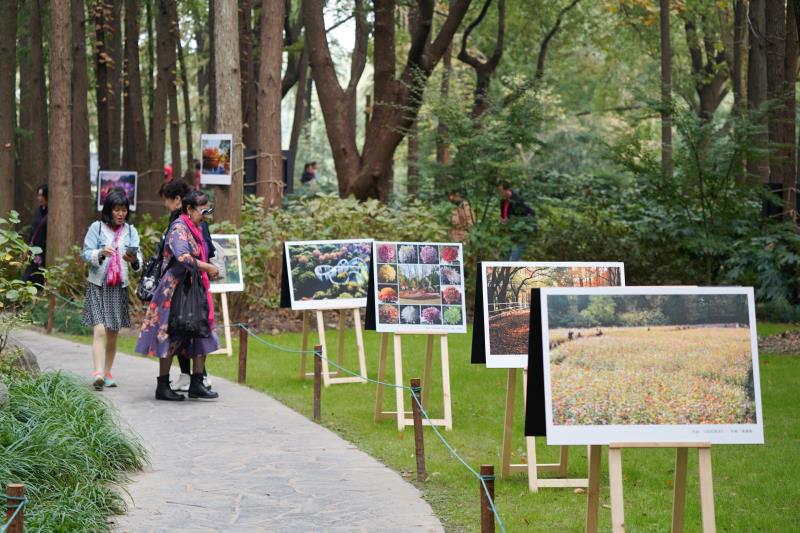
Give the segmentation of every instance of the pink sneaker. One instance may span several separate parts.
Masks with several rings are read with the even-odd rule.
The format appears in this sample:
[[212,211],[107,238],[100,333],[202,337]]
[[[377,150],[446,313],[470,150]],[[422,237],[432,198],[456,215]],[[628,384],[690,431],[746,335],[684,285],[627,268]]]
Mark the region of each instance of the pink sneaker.
[[112,375],[110,371],[105,373],[104,386],[110,388],[117,387],[117,384]]
[[102,390],[105,384],[105,380],[101,372],[96,371],[91,374],[93,379],[92,384],[95,390]]

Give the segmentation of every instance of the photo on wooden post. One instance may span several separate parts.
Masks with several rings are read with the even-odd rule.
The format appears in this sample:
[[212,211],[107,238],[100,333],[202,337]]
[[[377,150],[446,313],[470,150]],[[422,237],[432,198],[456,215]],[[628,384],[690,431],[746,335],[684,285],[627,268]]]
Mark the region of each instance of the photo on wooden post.
[[375,308],[367,311],[374,313],[376,332],[423,332],[466,333],[466,315],[462,248],[460,243],[417,243],[375,242],[373,277],[374,302],[370,302]]
[[483,262],[481,266],[482,294],[482,308],[475,311],[482,313],[484,347],[475,347],[485,349],[485,363],[488,368],[525,368],[528,363],[528,350],[531,289],[545,287],[583,287],[624,286],[624,265],[620,262]]
[[210,289],[212,293],[231,292],[240,292],[244,291],[244,282],[240,248],[239,235],[235,234],[212,234],[211,237],[215,253],[210,261],[220,269],[220,278],[211,281]]
[[291,308],[297,310],[357,308],[366,307],[370,269],[370,257],[372,249],[372,239],[354,239],[350,240],[293,241],[285,242],[286,268]]
[[660,442],[708,442],[712,444],[759,444],[764,443],[753,288],[736,287],[618,287],[614,288],[544,288],[539,290],[542,318],[541,346],[544,371],[545,414],[548,445]]
[[110,191],[114,189],[121,189],[126,195],[129,201],[131,211],[136,211],[138,179],[138,174],[134,171],[111,171],[99,170],[97,180],[97,207],[98,211],[102,210],[103,204]]
[[206,185],[232,185],[233,151],[233,134],[211,134],[203,133],[200,140],[202,157],[201,168],[201,184]]

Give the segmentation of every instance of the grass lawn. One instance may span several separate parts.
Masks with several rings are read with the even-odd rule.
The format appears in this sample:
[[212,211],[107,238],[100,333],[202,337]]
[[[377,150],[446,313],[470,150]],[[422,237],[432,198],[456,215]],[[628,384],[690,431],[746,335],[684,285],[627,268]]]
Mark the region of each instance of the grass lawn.
[[[796,460],[800,437],[797,407],[797,385],[800,381],[800,357],[761,354],[760,363],[766,438],[765,446],[718,446],[713,449],[713,470],[718,531],[797,531],[800,520],[800,487],[794,482],[800,475],[800,463]],[[442,433],[464,459],[476,469],[481,464],[494,464],[498,473],[507,372],[469,365],[471,335],[450,335],[450,366],[453,402],[454,430]],[[322,424],[411,480],[415,470],[413,429],[398,434],[394,421],[373,422],[375,386],[371,384],[335,385],[322,391]],[[536,494],[528,492],[526,476],[518,474],[496,482],[496,505],[508,531],[583,531],[586,497],[569,489],[544,489]],[[667,531],[670,525],[674,450],[630,450],[623,453],[626,523],[629,531]],[[449,454],[430,429],[426,429],[425,442],[429,480],[418,485],[448,531],[479,531],[479,482]],[[310,418],[312,413],[312,383],[299,380],[299,355],[270,348],[250,339],[246,385],[265,392]],[[403,340],[405,379],[422,376],[425,338],[405,336]],[[686,531],[699,531],[700,520],[696,453],[690,454]],[[513,462],[524,462],[525,447],[522,432],[522,392],[518,378],[517,424],[513,445]],[[430,416],[442,417],[438,342],[434,345],[434,387],[431,391]],[[237,357],[214,356],[208,364],[211,373],[235,380],[237,373]],[[601,531],[610,531],[610,518],[607,471],[607,455],[604,449],[600,515]],[[366,331],[364,337],[370,378],[376,376],[380,335]],[[569,477],[585,477],[587,468],[585,447],[571,448]],[[299,333],[262,337],[272,343],[295,351],[301,346]],[[537,439],[538,462],[556,462],[558,448],[546,446],[544,439]],[[787,330],[787,325],[759,325],[759,332],[772,333]],[[132,353],[135,338],[120,339],[120,350]],[[393,409],[394,397],[392,389],[388,389],[384,409]],[[345,367],[358,368],[354,353],[346,355]],[[336,347],[336,332],[329,333],[328,346]],[[349,331],[346,345],[355,348],[354,333]]]

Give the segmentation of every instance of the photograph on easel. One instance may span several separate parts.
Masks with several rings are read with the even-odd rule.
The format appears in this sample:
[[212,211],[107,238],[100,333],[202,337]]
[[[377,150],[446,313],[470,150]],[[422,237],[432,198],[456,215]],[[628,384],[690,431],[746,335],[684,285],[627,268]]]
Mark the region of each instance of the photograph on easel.
[[[285,252],[291,307],[296,310],[311,309],[333,309],[366,307],[369,282],[370,255],[372,250],[372,241],[368,239],[350,240],[296,241],[285,242]],[[396,302],[397,297],[395,288],[390,284],[382,295],[385,302]],[[397,276],[384,271],[385,276]]]
[[482,262],[482,275],[483,309],[478,311],[483,313],[486,366],[490,368],[525,368],[528,362],[528,350],[531,289],[545,287],[583,287],[624,286],[624,264],[617,262]]
[[138,174],[134,171],[111,171],[101,170],[98,172],[97,185],[97,207],[98,211],[102,210],[106,198],[111,190],[118,189],[123,190],[128,199],[131,211],[136,211],[137,196]]
[[375,244],[375,263],[373,273],[374,281],[376,330],[380,332],[466,332],[466,312],[464,302],[464,277],[462,268],[463,258],[461,245],[453,243],[440,243],[380,242]]
[[763,443],[763,433],[753,288],[646,287],[612,288],[544,288],[540,290],[542,317],[542,344],[547,434],[549,444],[607,444],[611,442],[709,442],[713,444]]
[[219,279],[211,280],[210,290],[214,293],[227,292],[239,292],[244,291],[244,281],[242,267],[239,236],[235,234],[212,234],[211,237],[214,248],[214,257],[211,258],[211,263],[219,267],[220,275]]
[[200,140],[202,157],[201,168],[201,184],[206,185],[232,185],[233,134],[213,134],[203,133]]

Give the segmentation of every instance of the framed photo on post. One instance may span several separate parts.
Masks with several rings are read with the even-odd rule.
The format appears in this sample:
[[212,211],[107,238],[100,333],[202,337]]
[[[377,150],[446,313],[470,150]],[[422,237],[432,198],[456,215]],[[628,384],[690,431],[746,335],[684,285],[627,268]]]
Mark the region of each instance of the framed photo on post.
[[213,134],[203,133],[200,140],[202,157],[201,168],[201,184],[206,185],[231,185],[232,181],[232,174],[233,162],[232,160],[233,134]]
[[531,352],[530,357],[542,357],[544,369],[544,409],[548,444],[577,444],[705,442],[712,444],[762,444],[764,440],[753,288],[735,287],[608,287],[604,288],[538,288],[541,308],[541,354]]
[[138,175],[136,171],[113,171],[99,170],[97,180],[97,207],[98,211],[102,210],[103,205],[109,192],[114,189],[120,189],[124,191],[129,201],[131,211],[136,211],[138,180]]
[[220,278],[216,280],[211,281],[210,289],[212,293],[231,292],[240,292],[244,291],[244,282],[240,248],[239,235],[235,234],[212,234],[211,237],[215,252],[214,257],[211,258],[211,263],[217,266],[220,271]]

